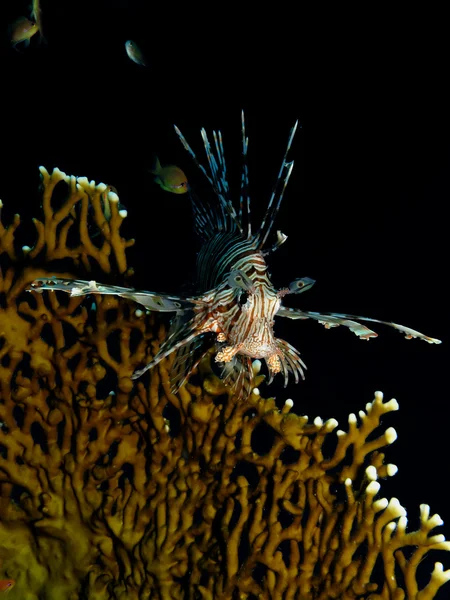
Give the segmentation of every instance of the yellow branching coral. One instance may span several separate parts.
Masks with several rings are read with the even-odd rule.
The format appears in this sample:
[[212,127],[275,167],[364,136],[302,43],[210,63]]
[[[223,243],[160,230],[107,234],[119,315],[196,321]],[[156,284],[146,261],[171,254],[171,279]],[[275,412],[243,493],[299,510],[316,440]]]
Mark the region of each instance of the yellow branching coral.
[[[380,498],[380,479],[395,474],[396,466],[385,463],[383,449],[396,439],[395,430],[379,428],[382,417],[399,408],[395,399],[385,403],[380,392],[358,415],[350,415],[346,430],[337,430],[337,421],[293,415],[289,399],[280,411],[273,400],[261,398],[257,389],[245,400],[234,398],[213,373],[209,355],[199,364],[197,378],[171,395],[169,377],[170,357],[150,372],[147,380],[132,381],[130,376],[148,353],[155,354],[164,338],[165,328],[131,302],[108,296],[75,297],[21,293],[30,281],[58,269],[72,275],[96,269],[115,277],[129,275],[124,251],[132,243],[119,235],[124,213],[118,209],[118,199],[103,185],[41,169],[44,184],[43,219],[36,222],[37,242],[19,252],[14,241],[20,222],[17,216],[8,228],[0,224],[0,251],[8,263],[0,280],[4,300],[0,318],[0,577],[17,580],[9,598],[34,599],[183,599],[210,600],[271,598],[287,600],[366,599],[376,600],[431,599],[450,576],[437,562],[426,586],[419,590],[416,568],[428,550],[450,550],[450,543],[434,531],[443,521],[425,505],[420,506],[420,525],[416,531],[407,531],[406,512],[397,499]],[[53,203],[55,185],[67,185],[68,195],[58,208]]]

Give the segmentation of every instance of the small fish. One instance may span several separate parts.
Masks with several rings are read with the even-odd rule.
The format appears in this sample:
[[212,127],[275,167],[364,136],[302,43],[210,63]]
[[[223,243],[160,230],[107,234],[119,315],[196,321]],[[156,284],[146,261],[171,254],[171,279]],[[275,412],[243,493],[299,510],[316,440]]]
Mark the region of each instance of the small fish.
[[14,47],[18,44],[23,42],[26,47],[30,44],[30,39],[40,30],[35,22],[31,21],[27,18],[22,16],[12,23],[10,27],[10,38],[12,46]]
[[155,182],[163,189],[169,192],[177,194],[184,194],[189,190],[189,186],[186,175],[184,173],[178,166],[170,165],[162,166],[157,156],[155,155],[151,173],[155,175]]
[[137,45],[132,40],[128,40],[125,44],[125,48],[128,56],[132,61],[139,65],[148,66],[141,51]]
[[15,584],[15,580],[11,579],[3,579],[5,580],[0,580],[0,592],[7,592],[11,590],[14,586]]
[[33,0],[32,4],[32,8],[31,17],[36,24],[39,31],[42,37],[42,13],[40,5],[40,0]]

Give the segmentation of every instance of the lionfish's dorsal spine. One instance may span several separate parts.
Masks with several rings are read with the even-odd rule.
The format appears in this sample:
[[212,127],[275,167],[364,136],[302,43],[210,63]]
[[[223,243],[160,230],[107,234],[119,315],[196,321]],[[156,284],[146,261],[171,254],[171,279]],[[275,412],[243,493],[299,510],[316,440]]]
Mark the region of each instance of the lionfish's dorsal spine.
[[287,157],[298,126],[297,120],[290,132],[287,147],[281,165],[277,180],[273,189],[269,204],[265,215],[258,231],[255,235],[258,249],[263,249],[274,223],[283,198],[284,192],[290,177],[294,165],[294,161],[288,162]]
[[[219,205],[218,210],[204,203],[191,191],[197,230],[202,238],[209,239],[218,232],[238,233],[248,240],[252,239],[258,250],[262,250],[272,229],[283,198],[284,192],[290,177],[294,163],[287,160],[288,155],[298,126],[298,120],[290,131],[288,142],[277,179],[265,215],[257,232],[252,236],[250,216],[251,215],[247,159],[248,149],[248,139],[246,135],[244,112],[241,112],[243,164],[241,178],[241,189],[239,207],[239,213],[235,211],[231,198],[228,182],[222,136],[220,131],[213,131],[215,151],[211,146],[206,130],[202,128],[201,133],[207,157],[209,172],[199,161],[196,155],[185,139],[178,127],[173,126],[183,145],[207,179],[216,194]],[[279,247],[286,238],[279,232],[277,242],[265,254]]]
[[242,146],[243,162],[241,178],[241,188],[239,214],[239,222],[241,223],[243,232],[247,239],[251,239],[251,228],[249,183],[247,158],[248,150],[248,137],[246,137],[244,111],[241,112],[242,136]]
[[201,201],[191,189],[190,195],[193,203],[195,219],[198,233],[203,239],[208,239],[218,232],[227,232],[243,234],[242,226],[231,200],[226,170],[226,166],[223,148],[222,133],[213,131],[213,135],[217,159],[214,154],[205,129],[202,128],[201,133],[207,157],[210,175],[200,162],[178,127],[173,126],[183,145],[207,179],[214,191],[218,200],[218,207],[212,207]]

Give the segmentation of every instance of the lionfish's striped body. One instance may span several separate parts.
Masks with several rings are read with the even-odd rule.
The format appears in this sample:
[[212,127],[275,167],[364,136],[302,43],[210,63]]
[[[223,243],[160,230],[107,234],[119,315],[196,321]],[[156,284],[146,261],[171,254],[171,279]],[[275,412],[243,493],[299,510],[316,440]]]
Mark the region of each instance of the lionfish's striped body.
[[323,314],[284,307],[281,301],[286,294],[300,293],[310,288],[315,281],[308,278],[294,280],[288,287],[277,291],[270,281],[265,256],[281,245],[288,238],[278,231],[276,241],[268,250],[265,246],[274,223],[293,165],[287,158],[297,125],[291,131],[277,181],[265,215],[258,230],[252,234],[250,219],[250,204],[246,160],[248,143],[242,114],[242,138],[244,163],[241,181],[241,195],[238,213],[234,208],[229,191],[221,134],[214,132],[215,154],[212,150],[205,130],[201,131],[207,155],[209,172],[203,167],[179,130],[175,128],[183,144],[214,189],[216,206],[206,205],[190,190],[196,228],[203,244],[197,258],[197,280],[198,296],[172,296],[76,280],[53,279],[33,282],[29,290],[63,290],[74,295],[82,295],[91,293],[114,294],[134,300],[150,310],[176,313],[168,335],[155,357],[142,370],[136,371],[133,377],[137,378],[170,354],[176,352],[171,373],[172,390],[176,391],[187,379],[203,356],[213,345],[217,346],[216,361],[223,364],[224,381],[238,393],[243,389],[248,394],[252,387],[252,359],[265,359],[271,380],[276,373],[283,373],[286,386],[290,373],[297,382],[303,375],[304,365],[297,350],[287,342],[275,337],[273,328],[275,315],[295,319],[314,319],[329,327],[344,325],[364,340],[378,335],[356,320],[387,324],[403,332],[408,338],[419,337],[431,343],[441,343],[435,339],[403,326],[374,319],[331,313]]

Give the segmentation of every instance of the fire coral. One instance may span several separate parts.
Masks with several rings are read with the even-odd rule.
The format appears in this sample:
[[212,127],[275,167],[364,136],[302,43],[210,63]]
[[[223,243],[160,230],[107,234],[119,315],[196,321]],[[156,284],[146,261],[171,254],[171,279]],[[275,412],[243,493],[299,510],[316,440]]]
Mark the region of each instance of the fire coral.
[[[399,408],[395,400],[385,402],[380,391],[357,417],[350,414],[346,430],[336,430],[337,422],[293,415],[289,399],[279,411],[273,399],[261,399],[257,387],[247,399],[235,398],[214,374],[208,356],[199,366],[197,375],[175,395],[170,393],[168,357],[149,373],[147,380],[131,381],[131,374],[149,353],[154,356],[165,335],[164,327],[130,301],[106,296],[72,297],[56,294],[23,294],[31,280],[54,273],[70,278],[95,272],[123,283],[133,272],[127,266],[125,251],[134,241],[121,238],[120,229],[127,212],[119,209],[118,197],[107,186],[41,168],[43,187],[43,219],[34,221],[37,237],[33,246],[18,246],[19,215],[7,228],[0,222],[1,293],[0,336],[0,578],[15,578],[16,584],[9,597],[27,599],[190,599],[203,600],[247,599],[312,600],[369,598],[373,600],[431,599],[450,576],[437,562],[425,587],[418,589],[417,567],[429,550],[450,550],[450,543],[434,531],[443,521],[425,505],[420,506],[420,525],[416,531],[407,531],[406,512],[398,500],[380,497],[380,479],[395,474],[396,466],[386,463],[383,449],[397,439],[394,428],[380,429],[380,418]],[[57,206],[53,201],[56,185],[68,188],[65,200]],[[262,431],[268,442],[263,451],[255,442]],[[326,453],[324,443],[333,437],[334,451]]]

